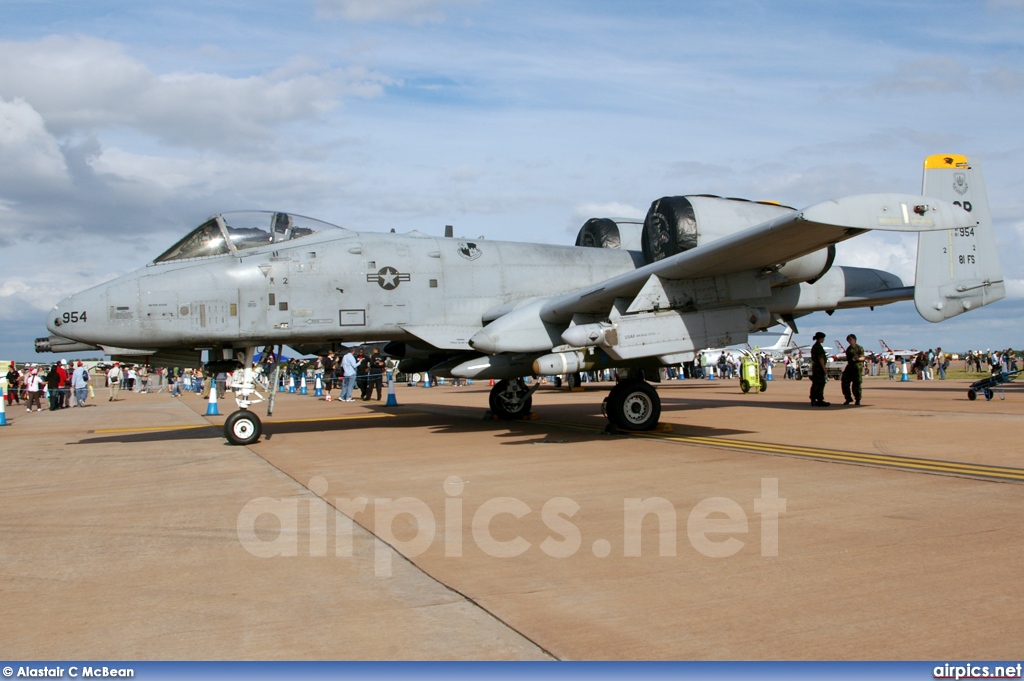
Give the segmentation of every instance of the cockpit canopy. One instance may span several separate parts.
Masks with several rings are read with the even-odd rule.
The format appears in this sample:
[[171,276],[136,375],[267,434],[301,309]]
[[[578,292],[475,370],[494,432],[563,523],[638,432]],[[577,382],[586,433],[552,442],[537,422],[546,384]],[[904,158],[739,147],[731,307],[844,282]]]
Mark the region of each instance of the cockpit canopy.
[[327,230],[339,230],[343,228],[314,219],[291,214],[265,211],[239,211],[223,213],[213,216],[155,259],[155,263],[228,254],[289,241]]

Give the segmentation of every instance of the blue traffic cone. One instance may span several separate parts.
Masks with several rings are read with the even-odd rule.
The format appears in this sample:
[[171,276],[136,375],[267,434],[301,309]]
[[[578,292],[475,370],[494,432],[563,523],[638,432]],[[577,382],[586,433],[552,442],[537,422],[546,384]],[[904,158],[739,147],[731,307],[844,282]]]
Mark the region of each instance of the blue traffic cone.
[[0,426],[4,426],[8,425],[6,418],[5,409],[6,396],[4,392],[0,389]]
[[909,379],[906,359],[904,357],[902,363],[902,368],[901,382],[909,382]]
[[393,379],[393,375],[391,371],[387,371],[388,393],[386,402],[384,406],[389,407],[398,405],[395,392],[395,383]]
[[210,392],[207,410],[205,415],[210,416],[220,416],[217,402],[217,388],[216,381],[211,381]]
[[292,394],[296,393],[296,387],[295,382],[294,375],[289,375],[289,382],[288,393]]
[[424,373],[424,382],[423,387],[426,388],[431,388],[431,381],[429,373]]
[[315,382],[314,397],[322,397],[323,395],[321,376],[319,374],[315,376]]
[[300,387],[299,394],[304,395],[308,395],[308,392],[305,373],[303,373],[300,379]]
[[769,381],[773,381],[772,368],[772,363],[768,361],[767,365],[767,369],[766,380]]

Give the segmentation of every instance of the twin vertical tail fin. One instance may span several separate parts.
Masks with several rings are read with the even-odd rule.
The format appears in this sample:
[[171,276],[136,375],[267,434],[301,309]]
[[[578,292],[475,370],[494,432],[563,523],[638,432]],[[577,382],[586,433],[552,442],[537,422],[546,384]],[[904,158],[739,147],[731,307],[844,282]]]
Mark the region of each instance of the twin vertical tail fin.
[[961,155],[934,155],[925,159],[922,194],[950,202],[967,210],[977,221],[976,226],[943,231],[920,232],[918,236],[917,266],[914,293],[915,306],[921,316],[930,322],[939,322],[1003,298],[1005,290],[985,187],[980,168]]

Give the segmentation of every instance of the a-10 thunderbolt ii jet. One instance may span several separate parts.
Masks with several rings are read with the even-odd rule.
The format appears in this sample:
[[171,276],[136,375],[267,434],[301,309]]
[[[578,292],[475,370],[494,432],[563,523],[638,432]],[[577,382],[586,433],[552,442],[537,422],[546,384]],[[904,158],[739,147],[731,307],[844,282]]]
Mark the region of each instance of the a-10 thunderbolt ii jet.
[[[693,195],[655,200],[643,224],[591,219],[582,227],[576,247],[353,231],[286,213],[226,213],[213,216],[143,268],[60,301],[46,322],[52,336],[39,345],[57,350],[101,348],[109,354],[147,356],[150,364],[199,364],[202,350],[213,360],[239,361],[235,392],[240,407],[225,422],[225,436],[236,445],[257,441],[262,429],[260,418],[247,407],[261,399],[252,362],[257,347],[284,344],[314,350],[337,342],[388,341],[391,354],[405,357],[403,368],[441,376],[497,380],[488,400],[494,415],[511,418],[530,412],[533,394],[523,377],[616,368],[619,379],[604,404],[608,420],[619,429],[639,431],[655,428],[661,412],[659,395],[648,380],[658,382],[659,368],[691,359],[695,350],[744,343],[749,333],[814,312],[873,306],[913,299],[920,315],[935,323],[1005,297],[1005,292],[982,175],[963,155],[937,155],[925,159],[922,195],[870,194],[828,200],[800,210],[769,203]],[[875,229],[919,233],[915,286],[908,287],[894,274],[873,269],[833,266],[837,243]]]

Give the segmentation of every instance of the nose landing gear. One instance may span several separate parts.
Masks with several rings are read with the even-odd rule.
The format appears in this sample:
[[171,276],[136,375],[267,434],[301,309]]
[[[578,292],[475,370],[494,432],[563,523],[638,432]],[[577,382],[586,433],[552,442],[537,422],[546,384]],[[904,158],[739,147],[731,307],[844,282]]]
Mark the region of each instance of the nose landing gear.
[[[239,409],[228,416],[223,427],[224,436],[230,444],[238,446],[248,446],[258,441],[262,433],[262,423],[258,416],[248,409],[252,404],[264,401],[264,397],[257,386],[256,373],[252,367],[255,354],[255,347],[244,348],[244,358],[242,362],[242,368],[234,373],[230,385]],[[271,385],[271,397],[276,386]],[[276,368],[272,381],[276,380]]]

